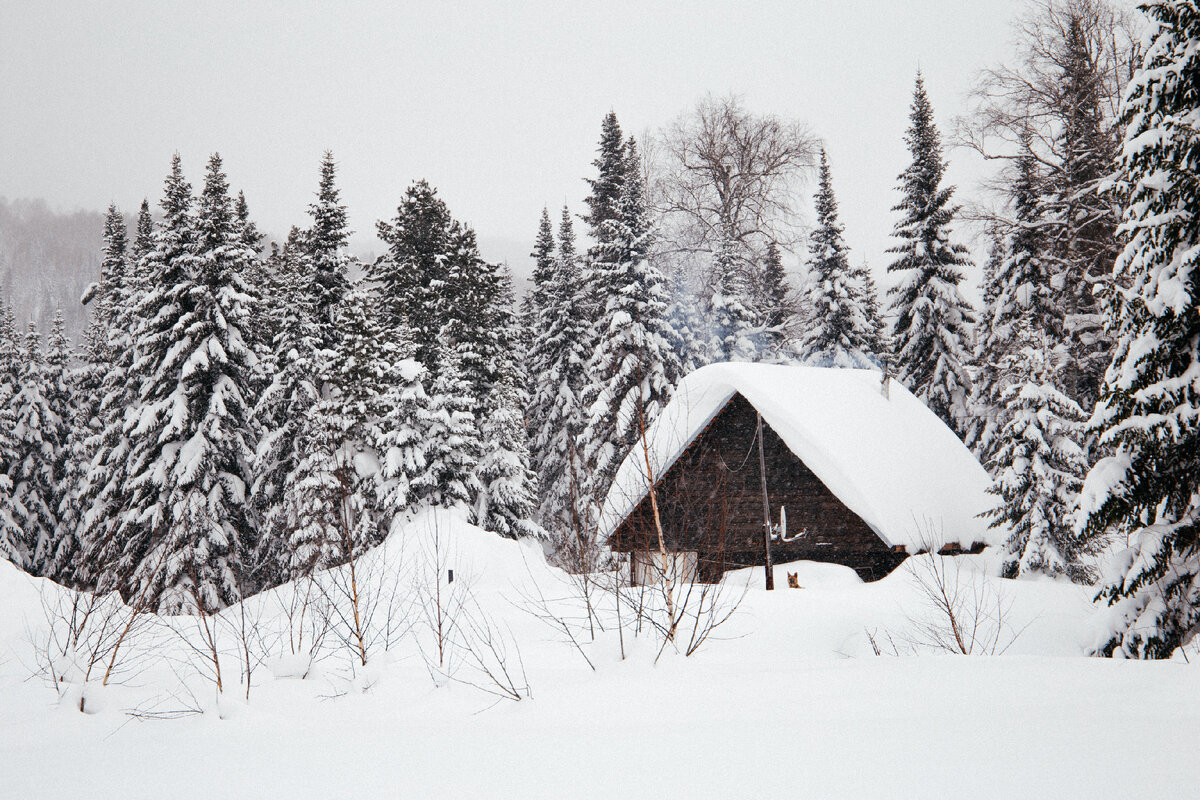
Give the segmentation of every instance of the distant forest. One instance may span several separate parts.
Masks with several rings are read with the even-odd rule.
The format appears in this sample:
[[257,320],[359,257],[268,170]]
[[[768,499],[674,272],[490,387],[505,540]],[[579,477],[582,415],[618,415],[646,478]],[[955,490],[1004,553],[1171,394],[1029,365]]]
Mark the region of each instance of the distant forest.
[[22,321],[35,320],[43,334],[48,333],[57,307],[62,306],[68,337],[74,341],[87,324],[87,309],[79,302],[84,289],[97,278],[103,244],[104,214],[99,211],[55,212],[42,200],[0,198],[0,284],[13,305],[16,318]]

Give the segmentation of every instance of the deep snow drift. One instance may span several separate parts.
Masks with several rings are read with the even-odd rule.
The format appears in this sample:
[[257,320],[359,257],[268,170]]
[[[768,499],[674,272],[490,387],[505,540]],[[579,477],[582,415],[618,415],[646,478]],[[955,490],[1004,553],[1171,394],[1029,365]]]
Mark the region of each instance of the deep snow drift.
[[[917,559],[882,581],[863,585],[848,568],[804,562],[778,566],[777,586],[793,571],[804,588],[763,592],[761,569],[729,575],[715,605],[734,613],[691,658],[674,652],[653,629],[660,598],[643,596],[649,617],[637,632],[626,595],[620,636],[611,594],[593,592],[601,630],[592,638],[577,582],[545,565],[537,545],[502,540],[440,512],[404,527],[355,565],[370,664],[356,667],[357,643],[343,619],[346,568],[324,575],[316,593],[289,584],[224,612],[215,626],[225,688],[220,700],[205,673],[204,641],[193,618],[139,628],[118,678],[104,688],[94,676],[85,688],[60,656],[53,667],[68,678],[57,692],[38,672],[49,626],[43,606],[57,607],[69,593],[0,563],[0,769],[5,796],[172,797],[576,797],[742,797],[955,797],[1185,795],[1200,777],[1194,750],[1200,735],[1200,671],[1186,662],[1140,663],[1084,658],[1092,612],[1089,589],[1046,581],[1005,581],[984,575],[986,558]],[[1002,655],[951,656],[927,645],[940,620],[917,583],[940,563],[949,586],[985,601],[978,621],[980,649],[1008,650]],[[252,689],[246,703],[240,630],[252,630]],[[310,646],[319,618],[334,620],[314,658]],[[508,674],[520,700],[506,699],[489,674]],[[438,667],[438,609],[444,624],[442,664]],[[1004,614],[998,637],[988,616],[998,607]],[[295,612],[310,597],[307,622]],[[90,713],[77,711],[81,693]]]

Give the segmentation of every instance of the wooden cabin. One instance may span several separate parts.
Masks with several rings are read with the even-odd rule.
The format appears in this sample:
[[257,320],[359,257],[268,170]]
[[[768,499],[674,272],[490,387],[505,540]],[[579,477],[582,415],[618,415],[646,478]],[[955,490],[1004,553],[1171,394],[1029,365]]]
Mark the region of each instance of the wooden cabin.
[[[901,386],[884,386],[879,372],[752,364],[722,364],[706,367],[687,377],[661,417],[649,428],[645,449],[637,444],[620,469],[601,519],[612,551],[628,554],[632,583],[654,582],[664,569],[654,511],[656,502],[669,571],[705,582],[717,581],[726,570],[765,564],[764,518],[770,517],[772,562],[808,560],[846,565],[867,582],[887,575],[911,553],[933,550],[946,554],[981,551],[992,535],[977,514],[989,507],[986,473],[953,433]],[[653,477],[654,497],[650,496],[648,473]]]

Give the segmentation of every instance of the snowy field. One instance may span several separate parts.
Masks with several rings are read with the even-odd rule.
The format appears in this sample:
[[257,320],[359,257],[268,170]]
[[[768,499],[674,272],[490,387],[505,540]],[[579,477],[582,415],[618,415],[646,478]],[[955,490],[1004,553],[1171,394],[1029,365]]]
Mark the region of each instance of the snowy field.
[[[607,627],[592,640],[576,584],[544,564],[536,547],[505,541],[439,513],[395,532],[386,549],[361,559],[356,572],[363,602],[377,598],[367,631],[375,633],[366,670],[351,670],[353,649],[329,633],[315,661],[289,644],[300,626],[287,620],[295,590],[286,586],[246,602],[246,621],[256,630],[250,700],[244,699],[239,607],[224,611],[216,633],[226,691],[217,700],[194,619],[136,628],[123,671],[105,688],[94,675],[85,688],[65,656],[54,658],[62,693],[44,676],[48,614],[67,594],[0,562],[0,795],[7,797],[721,797],[1053,797],[1188,796],[1200,785],[1200,668],[1184,661],[1145,663],[1084,658],[1092,612],[1088,591],[1067,584],[993,579],[983,559],[954,559],[945,584],[966,592],[958,609],[1001,608],[1003,625],[995,631],[993,611],[979,615],[979,648],[1004,654],[963,657],[938,652],[927,642],[945,626],[912,572],[902,569],[883,581],[866,585],[842,567],[803,563],[778,567],[776,592],[761,590],[761,570],[729,576],[714,608],[734,613],[690,658],[666,648],[648,621],[638,634],[626,605],[624,636],[616,634],[611,596],[597,595],[599,621]],[[502,655],[521,701],[499,698],[482,668],[495,670]],[[437,668],[436,611],[457,626],[444,640],[443,667]],[[803,589],[787,589],[786,572],[795,572]],[[334,594],[345,569],[323,584]]]

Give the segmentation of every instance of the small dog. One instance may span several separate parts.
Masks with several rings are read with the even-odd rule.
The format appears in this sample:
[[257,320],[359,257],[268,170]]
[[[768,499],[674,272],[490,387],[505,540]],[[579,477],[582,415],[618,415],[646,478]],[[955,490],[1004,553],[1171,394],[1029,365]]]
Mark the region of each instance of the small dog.
[[792,573],[788,572],[787,575],[787,582],[789,588],[804,588],[799,585],[798,580],[798,573]]

